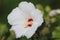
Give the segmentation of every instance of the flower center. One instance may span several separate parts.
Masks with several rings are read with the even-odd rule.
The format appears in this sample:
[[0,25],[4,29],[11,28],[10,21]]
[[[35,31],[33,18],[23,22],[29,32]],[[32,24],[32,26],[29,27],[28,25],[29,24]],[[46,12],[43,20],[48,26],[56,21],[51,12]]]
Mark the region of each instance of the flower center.
[[31,18],[29,18],[28,21],[28,25],[26,26],[31,27],[33,23],[33,19]]

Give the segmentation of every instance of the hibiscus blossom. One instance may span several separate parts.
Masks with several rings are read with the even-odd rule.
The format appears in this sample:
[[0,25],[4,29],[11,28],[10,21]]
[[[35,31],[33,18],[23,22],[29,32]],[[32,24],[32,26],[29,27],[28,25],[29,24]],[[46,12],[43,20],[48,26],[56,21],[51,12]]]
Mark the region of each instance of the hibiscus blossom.
[[16,35],[16,39],[17,38],[24,36],[27,36],[25,37],[29,38],[34,34],[37,29],[43,22],[43,18],[41,13],[40,10],[36,9],[32,3],[31,2],[27,3],[29,2],[22,2],[18,5],[19,6],[12,10],[12,12],[8,15],[7,20],[8,18],[8,23],[13,26],[11,28],[10,30],[14,30]]

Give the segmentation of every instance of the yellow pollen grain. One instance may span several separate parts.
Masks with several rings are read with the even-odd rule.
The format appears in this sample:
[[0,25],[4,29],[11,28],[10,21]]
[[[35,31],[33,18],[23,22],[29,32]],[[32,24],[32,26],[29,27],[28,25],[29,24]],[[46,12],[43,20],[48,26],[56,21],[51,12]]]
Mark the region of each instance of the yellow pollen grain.
[[23,24],[24,27],[27,27],[28,23],[28,22],[25,21]]

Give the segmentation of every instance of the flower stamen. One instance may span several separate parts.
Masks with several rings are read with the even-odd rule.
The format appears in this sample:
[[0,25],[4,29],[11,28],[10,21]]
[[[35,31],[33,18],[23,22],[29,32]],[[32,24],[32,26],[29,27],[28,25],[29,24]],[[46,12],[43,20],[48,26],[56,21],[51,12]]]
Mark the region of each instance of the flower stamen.
[[29,18],[28,21],[28,25],[26,26],[31,27],[33,23],[33,19],[31,18]]

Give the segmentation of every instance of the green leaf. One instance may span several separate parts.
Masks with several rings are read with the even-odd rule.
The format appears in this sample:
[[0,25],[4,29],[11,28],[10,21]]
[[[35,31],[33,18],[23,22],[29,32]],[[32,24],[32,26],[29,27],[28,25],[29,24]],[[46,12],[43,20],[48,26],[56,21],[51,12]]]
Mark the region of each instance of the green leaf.
[[9,31],[8,30],[8,29],[6,24],[0,24],[0,36],[2,36]]
[[6,39],[9,40],[14,40],[16,38],[15,33],[13,30],[11,31],[10,32],[10,36]]
[[60,38],[60,26],[56,26],[58,27],[55,27],[55,29],[52,33],[52,37],[55,38]]
[[45,36],[41,36],[40,40],[47,40],[47,37]]
[[56,39],[54,40],[60,40],[60,38]]
[[55,31],[53,32],[52,33],[52,37],[55,38],[60,38],[60,32]]
[[43,6],[41,4],[37,4],[36,7],[37,8],[41,10],[43,10]]
[[51,23],[55,23],[56,22],[56,18],[54,17],[53,17],[50,19]]
[[50,6],[46,6],[45,9],[45,10],[48,14],[51,10]]
[[38,9],[42,12],[42,15],[44,15],[44,9],[42,5],[41,4],[37,4],[36,7]]
[[24,36],[19,39],[21,40],[29,40]]
[[60,32],[60,26],[58,26],[54,29],[56,29],[56,31]]

